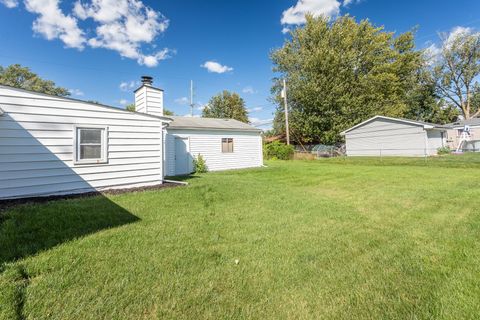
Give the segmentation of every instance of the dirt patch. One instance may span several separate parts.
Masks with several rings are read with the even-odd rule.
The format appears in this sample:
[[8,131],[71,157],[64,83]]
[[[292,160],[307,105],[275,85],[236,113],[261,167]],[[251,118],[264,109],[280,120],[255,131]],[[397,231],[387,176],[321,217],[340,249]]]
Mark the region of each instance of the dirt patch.
[[[46,203],[52,201],[70,199],[76,199],[96,196],[103,195],[115,195],[134,192],[139,192],[153,190],[158,190],[176,187],[180,187],[185,185],[174,183],[169,182],[165,182],[162,184],[151,186],[131,188],[119,189],[115,189],[102,191],[98,191],[74,194],[59,195],[38,197],[33,197],[14,199],[0,200],[0,212],[4,211],[15,206],[26,204]],[[0,214],[0,223],[2,218]]]

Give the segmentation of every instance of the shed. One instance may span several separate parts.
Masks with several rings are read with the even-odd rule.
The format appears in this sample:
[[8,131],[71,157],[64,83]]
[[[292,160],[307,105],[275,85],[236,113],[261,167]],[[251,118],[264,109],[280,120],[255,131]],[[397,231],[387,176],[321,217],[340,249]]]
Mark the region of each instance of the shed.
[[263,165],[262,143],[261,130],[239,121],[232,119],[225,119],[190,117],[182,117],[172,116],[173,121],[167,126],[165,142],[165,174],[169,176],[187,174],[193,171],[193,159],[200,155],[205,159],[208,169],[212,171],[258,167]]
[[415,157],[436,155],[438,148],[446,146],[446,134],[448,126],[440,125],[413,120],[380,116],[375,116],[341,133],[345,137],[346,145],[346,152],[348,156],[406,156]]

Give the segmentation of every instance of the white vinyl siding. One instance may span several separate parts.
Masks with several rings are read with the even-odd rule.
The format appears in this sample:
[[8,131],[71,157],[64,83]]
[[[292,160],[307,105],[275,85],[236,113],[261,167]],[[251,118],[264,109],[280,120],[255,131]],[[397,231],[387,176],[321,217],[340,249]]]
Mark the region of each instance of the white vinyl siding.
[[[74,193],[115,188],[126,188],[159,184],[163,177],[162,154],[163,150],[162,121],[153,117],[77,101],[38,94],[8,88],[0,87],[0,106],[6,112],[0,119],[0,199]],[[105,156],[106,163],[77,165],[75,159],[75,128],[91,128],[109,128],[105,132],[105,147],[108,146]]]
[[157,116],[163,116],[163,91],[159,89],[153,87],[145,86],[141,87],[143,88],[138,89],[135,93],[135,101],[136,111],[139,112],[151,114]]
[[348,156],[424,156],[426,151],[426,135],[422,125],[416,125],[384,119],[376,119],[346,133],[346,148]]
[[[209,171],[215,171],[255,167],[259,167],[263,165],[262,140],[260,133],[256,132],[221,130],[210,130],[188,129],[179,130],[175,129],[167,129],[165,144],[165,174],[171,176],[175,175],[175,151],[174,144],[175,136],[185,138],[189,138],[189,148],[191,156],[195,158],[200,154],[205,158]],[[234,140],[233,152],[229,153],[222,152],[222,139],[227,137]]]

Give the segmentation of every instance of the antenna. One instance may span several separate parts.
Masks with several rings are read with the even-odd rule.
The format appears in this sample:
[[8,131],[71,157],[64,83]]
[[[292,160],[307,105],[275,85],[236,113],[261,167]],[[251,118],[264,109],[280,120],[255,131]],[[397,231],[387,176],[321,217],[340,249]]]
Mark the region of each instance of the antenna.
[[190,82],[190,103],[191,113],[191,117],[193,117],[194,107],[194,103],[193,98],[194,94],[193,81],[192,79]]

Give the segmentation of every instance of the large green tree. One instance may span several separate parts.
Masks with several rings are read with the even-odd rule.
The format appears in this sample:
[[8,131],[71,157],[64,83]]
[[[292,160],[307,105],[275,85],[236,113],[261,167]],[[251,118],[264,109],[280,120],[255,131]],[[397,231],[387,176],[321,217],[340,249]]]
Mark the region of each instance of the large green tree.
[[305,26],[291,32],[291,39],[287,40],[282,47],[271,54],[274,70],[281,75],[274,80],[272,93],[280,106],[274,123],[276,131],[282,131],[283,123],[282,119],[283,107],[280,96],[281,86],[280,78],[286,78],[288,86],[288,100],[290,111],[290,126],[294,139],[309,142],[334,143],[341,140],[340,132],[375,115],[399,117],[404,116],[409,108],[409,103],[414,91],[418,89],[419,70],[423,64],[423,53],[414,49],[414,32],[408,32],[395,37],[394,33],[386,32],[380,27],[376,27],[366,20],[357,23],[354,18],[346,16],[330,21],[325,18],[308,16]]
[[19,88],[38,92],[48,94],[59,96],[67,96],[71,94],[67,89],[60,87],[56,86],[54,82],[50,80],[46,80],[41,78],[36,74],[30,71],[29,67],[24,67],[18,64],[14,64],[5,68],[0,65],[0,84],[6,85]]
[[242,122],[248,123],[248,113],[246,109],[244,100],[236,93],[234,93],[224,90],[223,92],[211,98],[207,106],[203,110],[202,117],[219,118],[226,118],[235,119]]
[[450,35],[445,34],[441,35],[443,43],[439,54],[434,56],[433,79],[439,95],[458,109],[464,118],[468,119],[480,116],[480,83],[478,79],[480,75],[480,32],[474,33],[467,29],[463,30],[459,29]]

